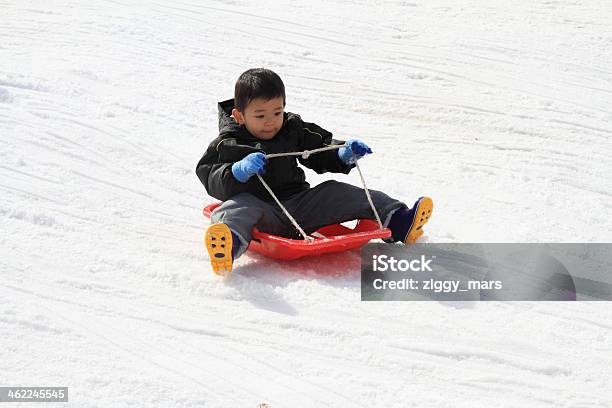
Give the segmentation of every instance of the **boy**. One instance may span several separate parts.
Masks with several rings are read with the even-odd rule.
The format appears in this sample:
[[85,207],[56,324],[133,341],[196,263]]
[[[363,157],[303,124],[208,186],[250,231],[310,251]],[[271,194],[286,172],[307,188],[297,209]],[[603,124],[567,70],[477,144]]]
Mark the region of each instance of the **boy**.
[[[363,218],[373,219],[374,215],[363,189],[336,181],[327,181],[311,188],[297,162],[317,172],[349,173],[356,161],[373,152],[364,142],[352,139],[346,142],[332,139],[331,133],[313,123],[304,122],[299,115],[285,112],[285,87],[279,76],[269,69],[248,69],[236,81],[234,99],[219,103],[219,135],[210,145],[197,165],[196,173],[210,195],[224,202],[211,215],[211,224],[204,237],[214,273],[221,275],[231,272],[233,261],[245,252],[252,237],[251,232],[254,226],[263,232],[293,238],[299,238],[290,221],[255,175],[259,174],[306,233],[310,234],[323,226]],[[393,232],[388,242],[412,243],[423,234],[422,227],[430,218],[433,207],[433,201],[427,197],[418,198],[411,210],[403,203],[375,190],[370,190],[372,200],[384,225]],[[331,145],[345,145],[338,149],[315,153],[306,158],[299,156],[284,156],[266,160],[265,154],[296,152],[324,147]]]

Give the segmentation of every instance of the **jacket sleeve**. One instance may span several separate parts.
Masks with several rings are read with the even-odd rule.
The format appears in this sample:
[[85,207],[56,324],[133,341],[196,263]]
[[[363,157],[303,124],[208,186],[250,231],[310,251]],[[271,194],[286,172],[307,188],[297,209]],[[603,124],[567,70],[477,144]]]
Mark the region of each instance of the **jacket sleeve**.
[[220,137],[212,142],[208,147],[205,153],[196,166],[196,173],[209,195],[222,201],[224,201],[239,193],[245,192],[252,188],[251,184],[254,183],[252,179],[245,183],[241,183],[234,178],[231,169],[233,162],[229,162],[220,158],[219,150],[219,145],[223,143],[224,139]]
[[[298,159],[301,164],[311,169],[320,174],[326,172],[343,173],[348,174],[355,165],[346,165],[338,158],[338,151],[335,149],[319,153],[315,153],[306,159],[298,155]],[[300,120],[302,129],[301,150],[311,150],[327,146],[334,145],[344,144],[344,141],[332,139],[332,133],[313,123],[304,122]]]

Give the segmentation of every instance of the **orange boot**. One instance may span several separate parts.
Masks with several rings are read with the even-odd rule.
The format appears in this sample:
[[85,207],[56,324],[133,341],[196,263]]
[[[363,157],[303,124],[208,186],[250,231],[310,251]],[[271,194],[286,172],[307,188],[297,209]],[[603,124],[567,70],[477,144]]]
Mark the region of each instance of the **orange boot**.
[[224,276],[229,274],[232,270],[234,254],[233,253],[233,234],[227,225],[223,223],[217,223],[209,226],[205,234],[205,246],[209,255],[212,268],[214,273],[219,276]]

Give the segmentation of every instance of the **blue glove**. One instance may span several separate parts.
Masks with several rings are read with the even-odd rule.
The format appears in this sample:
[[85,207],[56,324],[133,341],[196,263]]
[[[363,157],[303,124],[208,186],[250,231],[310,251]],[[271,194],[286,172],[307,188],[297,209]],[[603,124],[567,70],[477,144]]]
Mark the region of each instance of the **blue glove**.
[[343,163],[347,165],[354,164],[358,160],[367,154],[373,153],[370,147],[363,142],[355,139],[350,139],[345,142],[345,147],[338,149],[338,156]]
[[245,183],[255,174],[264,174],[265,170],[264,168],[267,161],[264,154],[260,152],[252,153],[248,155],[241,160],[233,164],[231,168],[233,176],[241,183]]

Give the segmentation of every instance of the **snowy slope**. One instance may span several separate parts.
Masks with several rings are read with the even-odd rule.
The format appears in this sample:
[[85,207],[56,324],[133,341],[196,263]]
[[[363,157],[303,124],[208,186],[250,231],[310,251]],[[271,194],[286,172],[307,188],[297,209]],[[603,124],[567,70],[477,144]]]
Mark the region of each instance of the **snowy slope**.
[[[235,78],[249,67],[265,66],[281,74],[287,89],[287,109],[334,132],[339,138],[360,137],[376,151],[361,164],[369,185],[410,203],[422,193],[433,197],[437,206],[423,242],[609,242],[612,238],[612,4],[608,1],[318,1],[310,2],[165,0],[80,2],[0,1],[0,385],[69,386],[71,407],[254,407],[264,402],[273,407],[609,407],[612,399],[612,313],[606,303],[363,303],[359,301],[359,253],[354,252],[282,264],[254,255],[240,258],[232,276],[224,281],[213,277],[201,243],[206,225],[200,208],[210,201],[193,170],[207,143],[216,136],[216,101],[231,97]],[[316,183],[329,178],[308,172],[309,181]],[[338,177],[358,184],[358,174]]]

